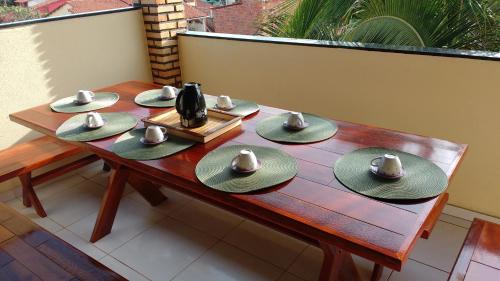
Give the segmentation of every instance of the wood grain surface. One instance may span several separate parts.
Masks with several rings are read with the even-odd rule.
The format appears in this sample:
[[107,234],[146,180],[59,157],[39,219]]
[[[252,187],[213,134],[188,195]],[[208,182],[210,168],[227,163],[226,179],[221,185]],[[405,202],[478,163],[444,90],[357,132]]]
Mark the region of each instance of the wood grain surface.
[[[430,200],[407,202],[386,202],[374,200],[355,193],[344,187],[335,179],[331,167],[342,155],[359,148],[377,146],[400,150],[418,155],[436,163],[451,179],[463,157],[467,146],[443,140],[336,120],[340,131],[332,138],[322,142],[304,145],[292,145],[273,143],[258,136],[254,131],[258,121],[286,110],[262,106],[260,111],[244,119],[241,128],[236,128],[206,144],[198,144],[177,154],[159,160],[139,161],[122,159],[111,153],[111,146],[117,137],[77,144],[111,162],[124,167],[132,173],[195,197],[308,241],[314,241],[319,245],[329,245],[335,249],[359,255],[396,270],[400,270],[416,242],[426,231],[430,231],[447,199],[447,195],[443,194]],[[194,170],[199,160],[215,148],[232,144],[242,144],[268,146],[281,149],[296,158],[299,163],[299,174],[293,180],[266,190],[249,194],[228,194],[206,188],[197,180]],[[142,82],[132,81],[100,89],[120,93],[120,100],[112,107],[98,111],[103,112],[130,112],[140,119],[160,113],[163,109],[140,107],[133,101],[136,94],[159,86]],[[43,133],[53,136],[57,127],[72,115],[52,112],[47,104],[11,114],[11,120]],[[116,185],[117,190],[106,195],[117,197],[122,188],[121,183]]]
[[24,217],[0,202],[0,212],[2,216],[0,219],[0,280],[27,280],[62,281],[77,280],[96,281],[127,280],[122,277],[103,265],[51,234],[37,226],[28,219]]

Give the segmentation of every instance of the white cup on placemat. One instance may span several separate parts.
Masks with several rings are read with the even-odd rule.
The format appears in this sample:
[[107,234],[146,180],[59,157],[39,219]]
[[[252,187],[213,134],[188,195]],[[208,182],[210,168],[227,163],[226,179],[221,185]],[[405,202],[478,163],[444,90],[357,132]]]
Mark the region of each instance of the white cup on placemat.
[[153,125],[152,126],[148,126],[145,131],[145,134],[143,138],[141,138],[141,142],[145,144],[158,144],[163,142],[167,140],[167,129],[164,127]]
[[287,128],[289,129],[296,130],[300,130],[305,128],[309,126],[309,125],[305,120],[302,113],[298,112],[290,112],[287,121],[285,121],[283,125]]
[[86,116],[85,123],[86,127],[92,129],[96,129],[102,127],[105,123],[105,122],[101,115],[97,112],[88,112]]
[[260,162],[253,151],[248,149],[244,149],[239,152],[239,153],[232,161],[231,165],[233,170],[237,172],[248,173],[254,172],[260,168],[261,164]]
[[168,86],[164,86],[161,91],[161,95],[160,98],[164,100],[170,100],[176,98],[178,90],[178,89],[172,86],[166,85]]
[[234,108],[235,106],[229,96],[222,95],[218,97],[217,98],[217,102],[216,107],[223,110],[229,110]]
[[92,91],[84,90],[79,90],[76,96],[75,102],[79,104],[87,104],[93,101],[95,97],[95,95]]
[[400,178],[404,175],[404,170],[400,159],[397,155],[391,154],[386,154],[376,158],[371,161],[371,171],[375,174],[382,177],[387,178],[395,179]]

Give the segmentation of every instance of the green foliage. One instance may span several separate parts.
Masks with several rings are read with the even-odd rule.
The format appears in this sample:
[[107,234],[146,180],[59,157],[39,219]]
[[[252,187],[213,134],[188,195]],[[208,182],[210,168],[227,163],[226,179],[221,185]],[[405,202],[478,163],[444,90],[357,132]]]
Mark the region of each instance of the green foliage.
[[25,7],[15,6],[0,6],[0,23],[19,21],[32,19],[39,18],[41,17],[38,12]]
[[260,31],[261,35],[280,37],[301,38],[395,45],[482,50],[500,51],[500,0],[494,0],[285,0],[279,7],[262,21]]

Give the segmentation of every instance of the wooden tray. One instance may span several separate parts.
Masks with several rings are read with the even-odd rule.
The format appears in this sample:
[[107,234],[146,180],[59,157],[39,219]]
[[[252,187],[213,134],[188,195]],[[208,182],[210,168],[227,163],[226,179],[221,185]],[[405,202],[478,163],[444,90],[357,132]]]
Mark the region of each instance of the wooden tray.
[[208,117],[208,121],[204,126],[196,128],[188,128],[182,127],[180,120],[180,116],[176,110],[173,109],[166,112],[148,117],[141,120],[147,125],[156,125],[166,127],[169,134],[203,143],[206,143],[223,134],[236,127],[241,126],[242,117],[231,113],[214,109],[207,109]]

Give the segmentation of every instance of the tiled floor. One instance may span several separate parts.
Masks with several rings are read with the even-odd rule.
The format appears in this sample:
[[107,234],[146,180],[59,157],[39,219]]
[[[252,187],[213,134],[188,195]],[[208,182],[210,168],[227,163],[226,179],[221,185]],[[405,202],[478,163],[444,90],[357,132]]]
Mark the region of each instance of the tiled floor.
[[[158,207],[152,207],[129,187],[126,191],[111,234],[94,244],[88,242],[108,175],[102,171],[98,163],[40,187],[37,192],[50,217],[42,219],[38,218],[32,209],[24,208],[19,197],[7,202],[40,225],[101,262],[130,280],[220,281],[233,280],[255,281],[262,280],[295,281],[317,281],[323,256],[319,249],[222,210],[166,189],[161,189],[170,199]],[[447,215],[442,215],[429,240],[419,240],[403,272],[384,271],[382,280],[397,281],[446,281],[470,225],[470,221]],[[359,271],[364,280],[368,281],[373,263],[358,257],[354,257]]]

